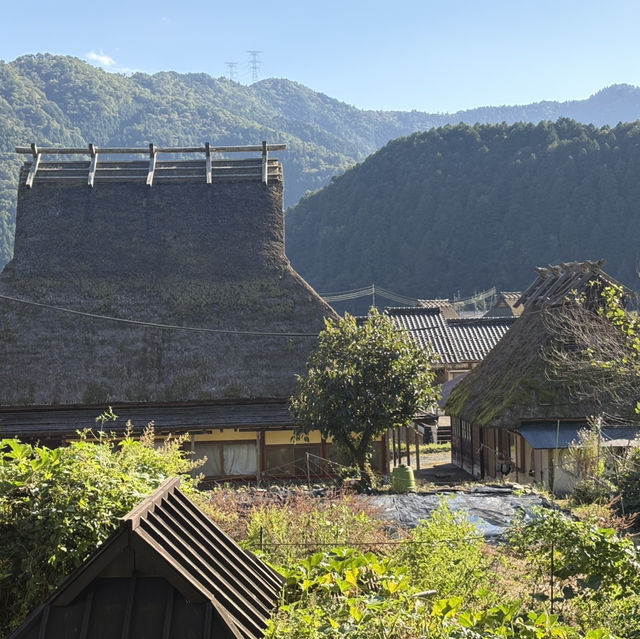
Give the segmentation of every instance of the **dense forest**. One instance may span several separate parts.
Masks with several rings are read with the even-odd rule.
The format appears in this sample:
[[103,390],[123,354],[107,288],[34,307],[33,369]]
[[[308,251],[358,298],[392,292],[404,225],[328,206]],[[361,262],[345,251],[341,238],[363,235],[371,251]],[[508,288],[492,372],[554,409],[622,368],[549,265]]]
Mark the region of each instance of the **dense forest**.
[[556,123],[446,126],[392,141],[361,164],[336,178],[324,190],[304,198],[287,216],[287,252],[297,270],[321,293],[342,291],[374,283],[410,297],[447,297],[459,292],[463,297],[493,285],[503,290],[520,290],[534,279],[534,266],[564,261],[606,258],[606,271],[635,289],[640,258],[640,122],[598,128],[561,118]]
[[254,144],[264,140],[287,143],[288,151],[278,154],[285,166],[287,207],[297,202],[304,193],[321,188],[331,179],[396,137],[450,123],[537,121],[565,116],[600,125],[640,118],[640,88],[622,85],[607,88],[588,99],[563,103],[545,102],[519,107],[487,107],[451,114],[433,114],[418,112],[363,111],[285,79],[266,79],[247,86],[222,78],[213,78],[203,73],[183,74],[165,72],[152,75],[138,73],[128,76],[104,71],[73,57],[40,54],[25,56],[7,63],[0,61],[0,269],[12,254],[17,178],[22,159],[15,155],[13,147],[34,141],[41,145],[145,145],[152,141],[159,145],[222,144]]

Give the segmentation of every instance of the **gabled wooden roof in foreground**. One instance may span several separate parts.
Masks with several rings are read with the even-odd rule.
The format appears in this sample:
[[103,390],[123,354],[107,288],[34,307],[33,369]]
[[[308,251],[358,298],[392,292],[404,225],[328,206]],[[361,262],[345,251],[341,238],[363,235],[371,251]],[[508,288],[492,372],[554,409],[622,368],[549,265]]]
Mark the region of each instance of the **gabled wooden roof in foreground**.
[[127,637],[156,637],[164,639],[257,639],[263,636],[267,621],[278,599],[284,579],[252,554],[242,549],[199,510],[179,489],[179,479],[175,478],[166,482],[126,516],[117,531],[75,572],[11,635],[10,639],[38,639],[99,637],[103,639],[121,639]]

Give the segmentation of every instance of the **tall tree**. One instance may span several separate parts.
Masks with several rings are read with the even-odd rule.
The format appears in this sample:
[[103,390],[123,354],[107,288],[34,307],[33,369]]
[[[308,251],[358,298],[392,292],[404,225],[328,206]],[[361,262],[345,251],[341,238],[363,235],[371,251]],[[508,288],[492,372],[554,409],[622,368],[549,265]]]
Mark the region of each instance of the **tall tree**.
[[361,489],[369,488],[374,483],[369,460],[374,440],[388,429],[408,425],[418,411],[434,403],[438,397],[438,389],[435,384],[435,375],[431,367],[435,355],[417,347],[407,335],[397,330],[388,317],[372,309],[366,321],[358,324],[353,316],[348,315],[338,320],[327,320],[325,329],[320,333],[316,347],[310,356],[308,373],[298,377],[297,393],[290,401],[292,412],[300,422],[297,431],[298,436],[303,436],[317,429],[345,451],[361,472]]

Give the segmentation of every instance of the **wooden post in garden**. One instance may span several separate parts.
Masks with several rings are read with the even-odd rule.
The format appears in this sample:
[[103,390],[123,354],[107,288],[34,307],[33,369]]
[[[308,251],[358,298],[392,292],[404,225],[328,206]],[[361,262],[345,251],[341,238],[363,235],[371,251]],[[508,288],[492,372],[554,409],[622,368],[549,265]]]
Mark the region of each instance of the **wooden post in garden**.
[[411,466],[410,442],[409,429],[410,428],[406,427],[405,426],[405,440],[407,459],[407,466]]
[[413,430],[414,434],[415,449],[416,461],[416,469],[420,471],[420,439],[418,431],[414,428]]
[[396,429],[392,427],[391,431],[392,449],[392,453],[393,463],[394,469],[398,464],[397,456],[396,443]]

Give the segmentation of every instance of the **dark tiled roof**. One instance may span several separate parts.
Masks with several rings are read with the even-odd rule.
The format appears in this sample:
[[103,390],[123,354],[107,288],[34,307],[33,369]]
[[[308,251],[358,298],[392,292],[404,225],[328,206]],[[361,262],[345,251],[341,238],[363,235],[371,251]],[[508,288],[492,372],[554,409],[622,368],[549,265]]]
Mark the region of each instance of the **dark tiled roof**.
[[[117,422],[107,424],[103,430],[119,434],[124,431],[129,420],[136,429],[143,428],[152,420],[157,434],[190,432],[194,433],[220,428],[254,429],[292,426],[294,421],[288,410],[287,401],[260,401],[256,400],[190,404],[158,405],[112,405],[113,411],[119,418]],[[96,417],[108,407],[104,406],[49,407],[22,409],[0,408],[0,438],[16,437],[28,439],[47,436],[55,437],[75,434],[79,430],[90,428],[97,429]]]
[[257,639],[263,636],[267,621],[278,599],[284,579],[255,556],[241,548],[198,509],[178,488],[179,480],[175,478],[166,482],[125,517],[119,529],[75,572],[11,635],[11,639],[44,639],[100,636],[104,639],[139,636],[155,636],[170,639],[212,639],[217,636],[226,639]]
[[481,361],[498,342],[516,319],[507,317],[498,318],[446,319],[438,308],[409,307],[387,308],[385,312],[395,323],[400,328],[407,331],[418,345],[423,348],[431,346],[440,359],[440,363],[446,365]]

